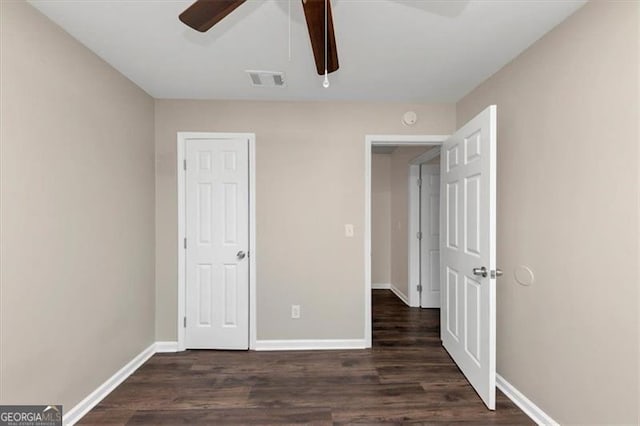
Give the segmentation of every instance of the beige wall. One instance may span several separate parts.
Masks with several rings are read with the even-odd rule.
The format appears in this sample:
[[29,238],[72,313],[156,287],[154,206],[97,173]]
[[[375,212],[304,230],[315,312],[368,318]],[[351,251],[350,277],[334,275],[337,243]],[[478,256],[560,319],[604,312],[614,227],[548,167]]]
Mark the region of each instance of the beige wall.
[[[492,103],[498,105],[498,264],[506,273],[498,282],[497,371],[550,415],[563,424],[638,424],[638,201],[638,2],[591,2],[456,104],[458,126]],[[535,272],[536,282],[528,288],[517,284],[512,275],[517,265],[528,265]]]
[[[409,161],[433,147],[398,147],[391,155],[391,274],[391,285],[408,300],[409,299],[408,266],[409,255],[408,250],[408,211],[409,189]],[[453,130],[442,134],[453,133]]]
[[[419,105],[383,103],[203,101],[157,100],[156,105],[156,218],[157,340],[176,340],[177,257],[176,136],[177,131],[250,132],[256,133],[257,167],[257,333],[258,339],[364,339],[364,251],[363,229],[364,215],[364,139],[366,134],[446,134],[453,130],[455,118],[454,105]],[[410,109],[417,111],[420,121],[409,129],[401,124],[401,114]],[[290,304],[301,304],[301,319],[290,320]],[[355,224],[355,238],[344,237],[344,224]]]
[[391,284],[391,235],[390,231],[391,223],[391,203],[390,178],[391,154],[376,154],[372,154],[371,181],[371,257],[371,276],[372,284]]
[[1,1],[1,87],[2,93],[1,126],[1,287],[0,400],[2,404],[61,403],[67,411],[154,341],[154,217],[153,100],[146,94],[26,3]]

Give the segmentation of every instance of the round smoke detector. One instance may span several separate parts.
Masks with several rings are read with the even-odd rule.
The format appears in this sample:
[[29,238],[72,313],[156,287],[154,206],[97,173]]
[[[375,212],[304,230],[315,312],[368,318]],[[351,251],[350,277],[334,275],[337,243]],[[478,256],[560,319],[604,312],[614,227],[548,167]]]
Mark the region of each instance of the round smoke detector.
[[415,124],[417,121],[417,114],[413,111],[409,111],[404,114],[402,119],[402,123],[407,126],[411,126]]

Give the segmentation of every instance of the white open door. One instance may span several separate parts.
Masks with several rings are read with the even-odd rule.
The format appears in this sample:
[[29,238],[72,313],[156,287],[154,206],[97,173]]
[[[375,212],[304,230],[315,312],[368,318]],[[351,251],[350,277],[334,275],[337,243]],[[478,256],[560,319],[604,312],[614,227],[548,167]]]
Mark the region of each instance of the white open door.
[[441,337],[444,346],[489,409],[495,409],[496,315],[496,146],[496,106],[490,106],[460,129],[442,145],[441,160],[441,278],[443,284],[441,306]]
[[421,308],[439,308],[441,303],[440,288],[440,166],[436,164],[421,164],[420,169],[421,188],[420,193],[420,230],[421,234],[420,245],[420,268],[421,282],[420,304]]
[[191,139],[186,142],[186,297],[185,348],[204,349],[249,349],[249,263],[247,257],[249,245],[249,184],[248,139]]

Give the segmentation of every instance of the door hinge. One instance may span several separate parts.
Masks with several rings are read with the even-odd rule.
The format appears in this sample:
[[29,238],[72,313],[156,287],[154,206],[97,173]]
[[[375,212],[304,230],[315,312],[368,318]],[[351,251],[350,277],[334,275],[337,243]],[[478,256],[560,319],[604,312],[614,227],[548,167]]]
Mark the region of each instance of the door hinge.
[[185,315],[183,318],[183,327],[186,328],[186,322],[187,320]]
[[187,168],[187,161],[185,158],[183,161],[183,168],[186,172]]
[[183,241],[183,244],[185,250],[187,247],[187,238],[185,237]]
[[417,186],[420,187],[422,186],[422,180],[423,179],[419,178],[417,180]]
[[418,240],[421,240],[422,238],[422,232],[420,231],[419,233],[418,231],[416,236]]
[[418,284],[420,285],[417,285],[417,290],[418,292],[422,292],[422,287],[423,289],[422,285]]

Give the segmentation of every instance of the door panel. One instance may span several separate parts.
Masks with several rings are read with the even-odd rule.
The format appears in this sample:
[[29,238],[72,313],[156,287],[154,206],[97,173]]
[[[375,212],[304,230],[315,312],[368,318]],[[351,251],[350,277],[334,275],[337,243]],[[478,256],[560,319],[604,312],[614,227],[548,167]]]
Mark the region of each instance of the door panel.
[[[441,207],[442,250],[440,254],[442,276],[446,277],[441,312],[441,335],[444,346],[488,407],[495,410],[495,321],[496,313],[495,280],[491,273],[496,267],[495,201],[496,187],[496,106],[491,106],[465,125],[443,144],[441,187],[443,196]],[[474,267],[486,269],[486,276],[482,276],[482,271],[474,272]]]
[[447,197],[445,201],[447,209],[445,217],[446,225],[447,247],[453,249],[458,249],[458,221],[454,218],[458,217],[458,181],[446,182],[447,188]]
[[237,326],[238,312],[238,302],[237,298],[238,288],[238,267],[235,265],[224,265],[224,274],[223,278],[224,286],[223,296],[224,302],[222,308],[224,313],[223,316],[224,320],[223,325],[226,327],[232,327]]
[[459,317],[458,308],[458,272],[448,266],[446,270],[447,282],[447,287],[445,309],[441,309],[441,316],[443,312],[446,316],[447,321],[443,323],[444,328],[445,327],[449,335],[458,342],[458,315]]
[[249,331],[249,266],[247,257],[238,256],[238,252],[247,252],[249,239],[248,141],[240,139],[191,139],[186,142],[186,233],[187,237],[186,260],[186,317],[185,344],[186,348],[211,349],[248,349]]
[[199,307],[197,317],[199,326],[210,326],[212,322],[213,301],[212,294],[212,285],[213,281],[212,272],[212,264],[197,264],[197,283]]

